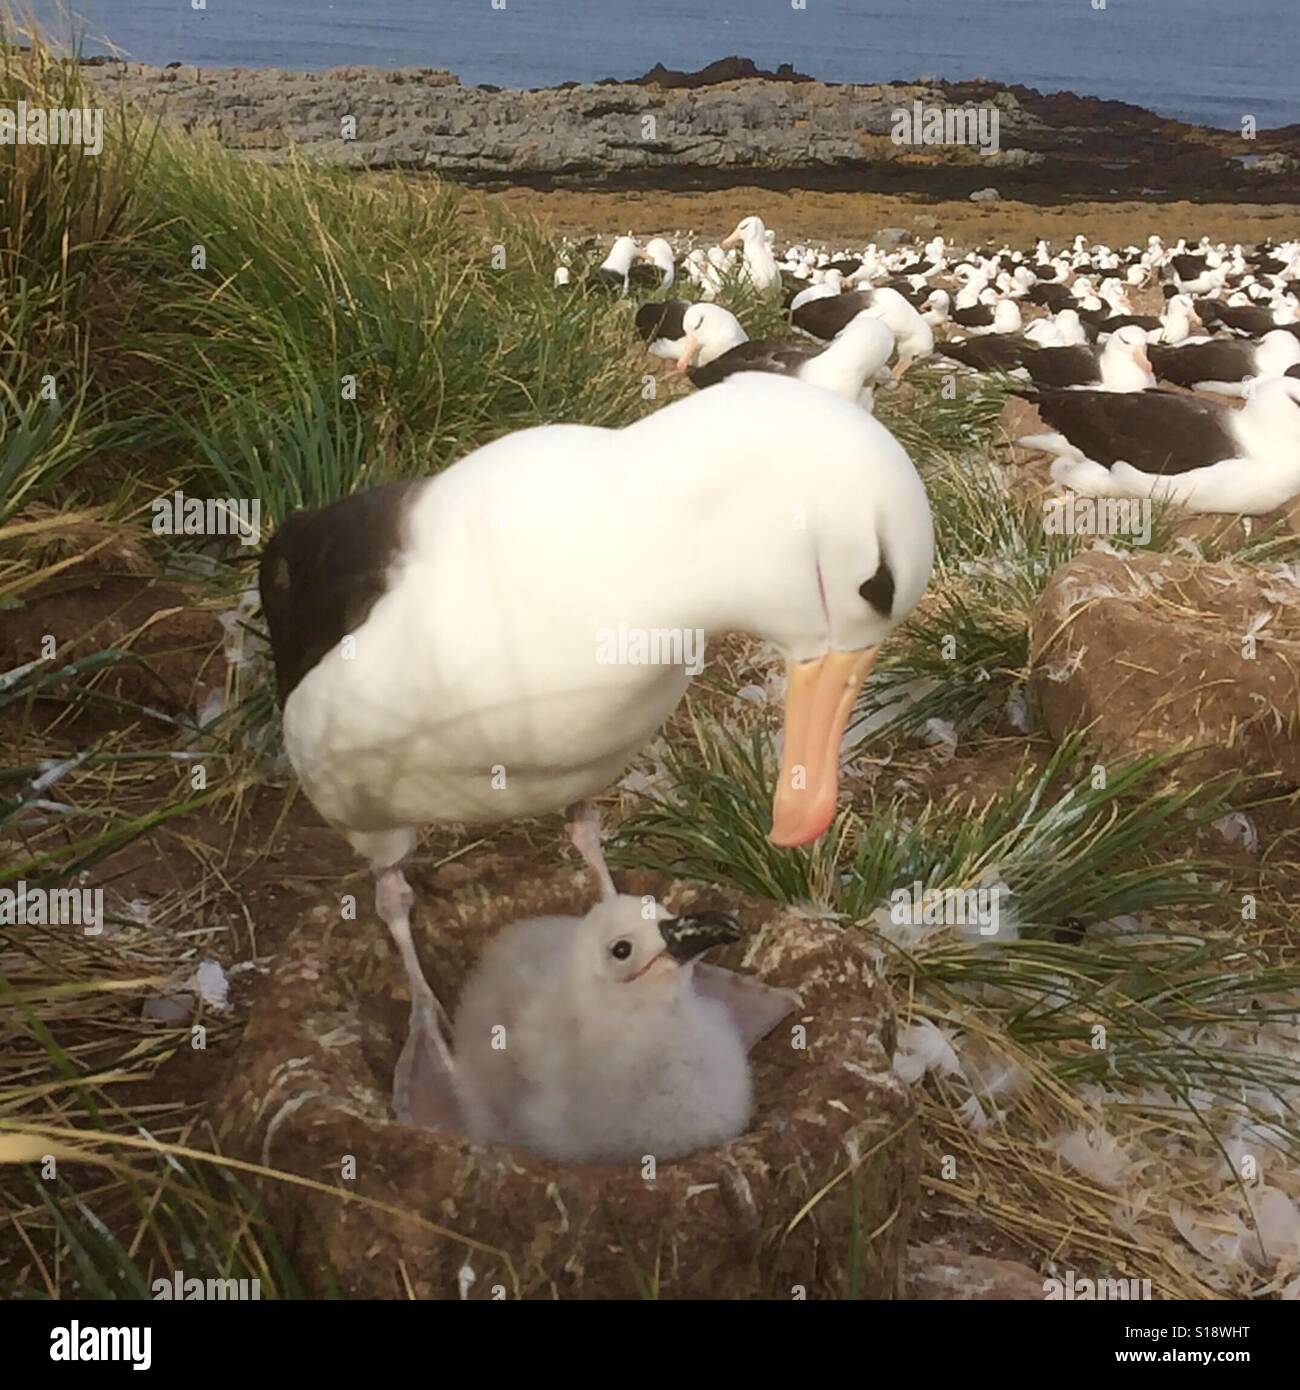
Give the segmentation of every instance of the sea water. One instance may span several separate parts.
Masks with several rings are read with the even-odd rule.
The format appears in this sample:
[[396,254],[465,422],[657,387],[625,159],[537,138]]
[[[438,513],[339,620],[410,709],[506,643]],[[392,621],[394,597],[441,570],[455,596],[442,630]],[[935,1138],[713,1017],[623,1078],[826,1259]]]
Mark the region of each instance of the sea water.
[[[1300,122],[1300,0],[70,0],[89,38],[86,52],[106,52],[104,39],[138,61],[316,70],[348,65],[448,67],[466,83],[530,87],[639,76],[656,63],[690,71],[720,57],[742,54],[771,69],[785,61],[819,79],[837,82],[980,77],[1127,101],[1175,118],[1233,129],[1249,114],[1263,128]],[[51,33],[66,33],[59,0],[36,0],[36,13]]]

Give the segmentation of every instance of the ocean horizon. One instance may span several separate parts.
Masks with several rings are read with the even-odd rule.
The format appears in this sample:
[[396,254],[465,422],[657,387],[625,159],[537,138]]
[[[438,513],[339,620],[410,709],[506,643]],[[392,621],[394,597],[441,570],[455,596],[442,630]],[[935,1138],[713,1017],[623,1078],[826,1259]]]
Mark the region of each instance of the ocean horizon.
[[[355,0],[71,0],[72,20],[87,55],[112,52],[157,66],[176,61],[210,67],[268,67],[312,71],[352,65],[449,68],[465,83],[527,88],[638,77],[657,64],[692,71],[723,57],[743,55],[772,70],[784,62],[825,82],[979,78],[1134,103],[1171,118],[1234,129],[1249,115],[1264,129],[1300,122],[1300,3],[1296,0],[1255,0],[1227,15],[1221,0],[1095,0],[1010,0],[807,0],[803,10],[785,0],[642,0]],[[35,0],[33,10],[47,37],[69,40],[68,6],[61,0]]]

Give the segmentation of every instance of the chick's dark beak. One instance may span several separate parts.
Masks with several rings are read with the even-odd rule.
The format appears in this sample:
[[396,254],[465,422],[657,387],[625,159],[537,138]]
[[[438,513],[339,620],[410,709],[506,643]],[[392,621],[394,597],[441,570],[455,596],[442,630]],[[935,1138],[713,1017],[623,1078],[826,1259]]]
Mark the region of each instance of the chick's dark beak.
[[705,911],[697,913],[689,913],[659,922],[660,930],[670,957],[683,965],[709,949],[739,940],[742,934],[739,924],[729,915],[719,912]]

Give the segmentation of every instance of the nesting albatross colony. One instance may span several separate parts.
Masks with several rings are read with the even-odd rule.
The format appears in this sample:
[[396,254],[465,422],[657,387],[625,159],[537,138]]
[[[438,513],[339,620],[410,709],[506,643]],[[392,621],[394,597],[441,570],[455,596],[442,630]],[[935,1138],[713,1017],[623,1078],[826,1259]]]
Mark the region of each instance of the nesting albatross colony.
[[[1280,1301],[1300,1293],[1300,202],[1232,191],[1200,203],[967,196],[968,151],[925,173],[883,150],[813,198],[740,167],[705,189],[593,184],[581,226],[561,184],[471,187],[422,168],[365,167],[328,145],[262,145],[161,100],[203,74],[78,61],[11,39],[0,50],[0,105],[102,111],[103,142],[0,144],[0,1286],[16,1299],[150,1299],[238,1280],[275,1299],[1056,1299],[1123,1284],[1125,1298]],[[802,81],[628,87],[701,109],[751,83],[812,103]],[[1001,108],[1032,133],[1033,93],[1014,88]]]

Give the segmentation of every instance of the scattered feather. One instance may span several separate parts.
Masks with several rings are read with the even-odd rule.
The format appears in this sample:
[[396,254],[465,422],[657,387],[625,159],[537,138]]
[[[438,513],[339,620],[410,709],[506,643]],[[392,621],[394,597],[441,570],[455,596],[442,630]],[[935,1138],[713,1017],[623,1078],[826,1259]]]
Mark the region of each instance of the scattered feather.
[[1111,1134],[1099,1127],[1087,1129],[1079,1127],[1058,1136],[1050,1144],[1068,1166],[1101,1186],[1113,1189],[1121,1186],[1131,1167],[1131,1160],[1127,1150]]
[[898,1048],[893,1057],[893,1071],[908,1084],[914,1084],[932,1070],[951,1075],[961,1075],[961,1065],[947,1033],[930,1020],[921,1019],[899,1035]]

